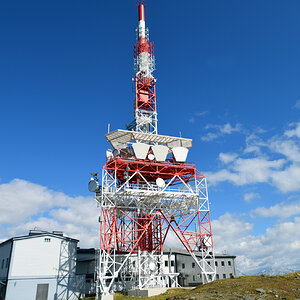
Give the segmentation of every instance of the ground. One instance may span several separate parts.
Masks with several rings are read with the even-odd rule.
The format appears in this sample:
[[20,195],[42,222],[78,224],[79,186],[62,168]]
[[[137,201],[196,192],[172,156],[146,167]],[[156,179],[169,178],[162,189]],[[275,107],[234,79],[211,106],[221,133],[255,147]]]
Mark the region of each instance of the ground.
[[[142,299],[160,300],[178,300],[183,299],[187,300],[210,299],[242,299],[246,300],[259,299],[279,299],[283,300],[294,299],[300,299],[300,272],[296,272],[280,276],[245,276],[233,279],[221,279],[205,285],[202,285],[192,289],[184,289],[180,288],[174,289],[170,289],[164,294],[158,296]],[[127,296],[120,294],[116,294],[113,300],[134,300],[141,299]]]

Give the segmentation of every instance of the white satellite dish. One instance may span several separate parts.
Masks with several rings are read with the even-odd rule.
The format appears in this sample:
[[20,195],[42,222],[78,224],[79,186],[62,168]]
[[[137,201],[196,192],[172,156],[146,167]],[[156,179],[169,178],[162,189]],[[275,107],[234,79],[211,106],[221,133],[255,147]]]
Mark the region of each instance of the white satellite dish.
[[148,159],[152,161],[153,159],[154,161],[155,157],[151,152],[148,156]]
[[154,272],[156,270],[156,266],[154,262],[152,260],[149,264],[149,268],[151,272]]
[[157,178],[156,181],[157,186],[161,188],[164,188],[165,186],[165,181],[161,178]]

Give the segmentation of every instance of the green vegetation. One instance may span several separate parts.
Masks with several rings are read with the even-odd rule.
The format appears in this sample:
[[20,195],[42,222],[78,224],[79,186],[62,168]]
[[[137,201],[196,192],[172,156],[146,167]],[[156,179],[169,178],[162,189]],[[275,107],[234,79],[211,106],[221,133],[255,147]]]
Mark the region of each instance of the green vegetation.
[[[246,276],[233,279],[221,279],[205,285],[202,285],[192,289],[178,288],[174,289],[170,289],[164,294],[142,299],[161,300],[173,300],[188,299],[192,300],[205,299],[243,299],[247,300],[258,299],[276,299],[287,300],[300,298],[300,272],[296,272],[281,276]],[[114,296],[114,300],[136,300],[141,298],[130,297],[119,293]]]

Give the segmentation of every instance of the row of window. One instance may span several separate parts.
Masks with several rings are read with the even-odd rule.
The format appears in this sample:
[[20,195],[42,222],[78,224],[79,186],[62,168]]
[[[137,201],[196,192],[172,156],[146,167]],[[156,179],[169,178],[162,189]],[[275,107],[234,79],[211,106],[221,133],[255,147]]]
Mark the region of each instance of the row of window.
[[[197,274],[199,275],[193,275],[193,281],[197,281],[197,279],[201,278],[201,274]],[[233,274],[231,272],[229,275],[229,278],[233,278]],[[220,279],[220,275],[218,274],[216,274],[216,279]],[[226,274],[221,274],[224,276],[221,276],[225,279],[227,278]],[[209,275],[210,277],[211,280],[211,275]]]
[[[223,261],[221,261],[221,266],[225,266],[225,262]],[[226,262],[228,263],[228,266],[231,266],[231,261]],[[218,261],[215,261],[215,266],[218,266]]]
[[7,258],[6,260],[6,264],[5,261],[5,259],[2,259],[1,268],[2,270],[4,268],[4,264],[6,269],[7,267],[8,269],[9,258]]
[[[231,272],[229,275],[229,278],[233,278],[233,274]],[[219,274],[216,274],[216,279],[219,279],[220,278]],[[225,273],[224,275],[223,273],[223,277],[224,279],[227,278]]]
[[[221,266],[225,266],[225,262],[223,261],[221,261]],[[195,268],[195,262],[192,262],[192,268]],[[182,263],[182,269],[186,268],[185,267],[185,263]],[[218,266],[218,261],[215,261],[215,266]],[[228,261],[228,266],[231,266],[231,261]],[[208,261],[209,266],[210,265],[210,261]]]
[[[171,261],[170,262],[171,267],[174,267],[175,263],[173,260]],[[169,261],[165,261],[165,267],[168,267],[169,263]]]

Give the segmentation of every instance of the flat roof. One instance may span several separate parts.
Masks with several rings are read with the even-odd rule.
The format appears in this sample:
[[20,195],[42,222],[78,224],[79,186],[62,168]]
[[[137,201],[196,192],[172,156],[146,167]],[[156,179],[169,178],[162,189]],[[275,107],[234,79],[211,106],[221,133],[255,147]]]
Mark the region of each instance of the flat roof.
[[[190,255],[186,249],[182,248],[164,248],[162,252],[171,254],[170,253],[186,255]],[[227,254],[223,254],[215,253],[215,255],[213,255],[217,258],[236,258],[236,256]],[[202,254],[198,251],[194,251],[194,252],[196,256]]]
[[58,238],[62,239],[71,240],[77,242],[79,242],[79,240],[73,238],[67,237],[62,235],[62,232],[57,232],[57,234],[52,232],[42,231],[35,231],[37,232],[30,231],[28,235],[13,237],[7,240],[0,243],[0,246],[8,242],[12,242],[16,240],[26,239],[39,237],[44,236],[49,236]]
[[124,130],[118,129],[118,130],[108,133],[105,135],[108,141],[114,149],[121,149],[126,147],[128,143],[135,141],[144,142],[148,142],[165,144],[170,148],[181,146],[187,148],[192,148],[192,139],[178,137],[174,137],[163,135],[144,133],[133,131]]

